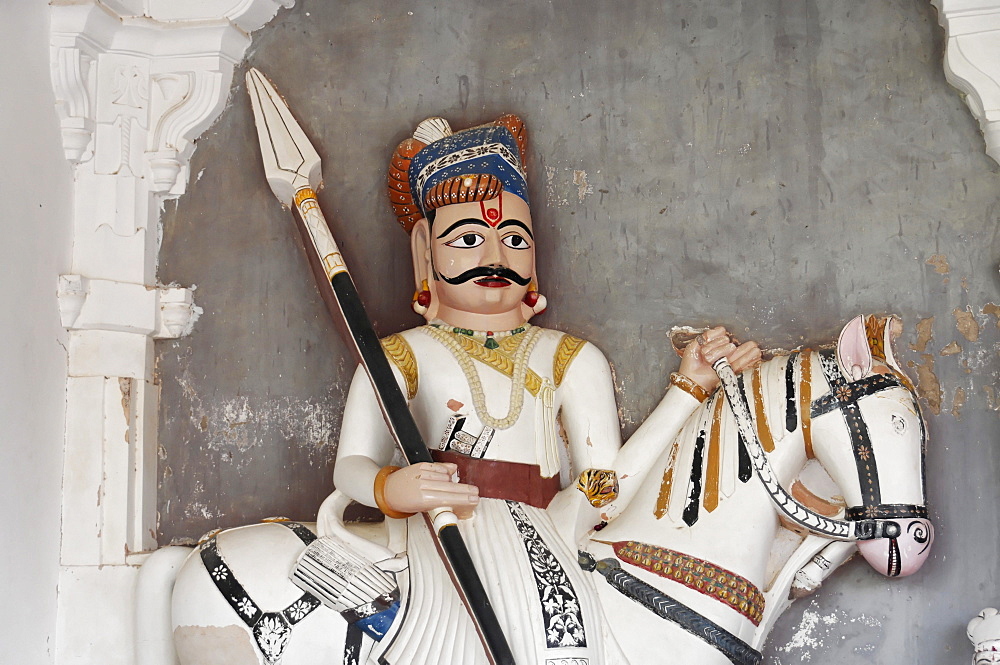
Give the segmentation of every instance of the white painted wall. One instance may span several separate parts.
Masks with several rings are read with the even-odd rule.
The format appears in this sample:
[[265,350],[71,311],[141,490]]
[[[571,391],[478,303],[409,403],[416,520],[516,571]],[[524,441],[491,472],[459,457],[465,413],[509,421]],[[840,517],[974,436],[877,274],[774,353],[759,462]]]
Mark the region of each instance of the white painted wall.
[[60,504],[66,374],[65,330],[60,326],[56,297],[57,275],[70,271],[70,249],[72,178],[70,164],[64,160],[49,71],[49,8],[44,0],[3,0],[0,4],[0,206],[0,448],[0,543],[0,569],[3,573],[0,631],[4,662],[40,664],[53,662],[59,554]]

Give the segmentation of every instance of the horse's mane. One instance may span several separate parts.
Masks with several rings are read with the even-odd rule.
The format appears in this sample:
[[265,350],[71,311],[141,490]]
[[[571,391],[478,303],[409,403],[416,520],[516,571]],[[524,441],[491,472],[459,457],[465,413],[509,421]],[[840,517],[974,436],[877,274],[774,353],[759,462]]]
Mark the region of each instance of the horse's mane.
[[[718,389],[693,413],[670,446],[654,514],[677,526],[690,526],[705,512],[711,513],[735,493],[741,484],[748,482],[754,473],[748,457],[739,442],[739,434],[735,419],[722,391]],[[812,384],[818,365],[815,352],[807,349],[779,354],[740,375],[740,382],[751,408],[753,420],[765,451],[771,452],[793,433],[802,432],[805,445],[809,446],[809,404],[817,395],[813,394]]]

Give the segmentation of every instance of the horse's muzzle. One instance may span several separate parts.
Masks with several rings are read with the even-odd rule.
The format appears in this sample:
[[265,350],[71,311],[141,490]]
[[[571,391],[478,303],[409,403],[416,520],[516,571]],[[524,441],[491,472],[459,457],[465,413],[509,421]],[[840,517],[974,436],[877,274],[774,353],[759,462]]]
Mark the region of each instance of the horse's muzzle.
[[909,575],[917,571],[928,557],[934,537],[933,524],[926,518],[905,518],[894,520],[899,526],[899,535],[895,537],[888,537],[859,541],[858,548],[865,560],[876,570],[889,577],[900,577]]

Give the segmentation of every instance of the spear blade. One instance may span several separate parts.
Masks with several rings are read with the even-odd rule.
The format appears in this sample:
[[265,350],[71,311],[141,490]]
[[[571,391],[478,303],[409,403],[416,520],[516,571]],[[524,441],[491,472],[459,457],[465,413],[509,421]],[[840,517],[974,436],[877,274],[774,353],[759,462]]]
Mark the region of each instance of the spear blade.
[[321,182],[321,160],[316,150],[292,115],[286,103],[266,77],[257,68],[252,68],[247,72],[246,79],[252,105],[267,180],[275,196],[286,206],[292,207],[295,192],[305,187],[319,190]]

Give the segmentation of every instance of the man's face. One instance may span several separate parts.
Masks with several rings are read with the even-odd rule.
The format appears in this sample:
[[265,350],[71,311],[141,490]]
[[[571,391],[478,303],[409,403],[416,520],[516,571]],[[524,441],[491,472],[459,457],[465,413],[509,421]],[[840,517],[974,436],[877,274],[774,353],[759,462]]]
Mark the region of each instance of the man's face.
[[500,314],[519,310],[520,303],[528,289],[534,270],[534,243],[528,206],[520,197],[504,191],[501,196],[489,201],[454,204],[438,208],[430,233],[431,251],[436,293],[440,308],[439,315],[447,321],[449,312],[462,312],[478,314]]

